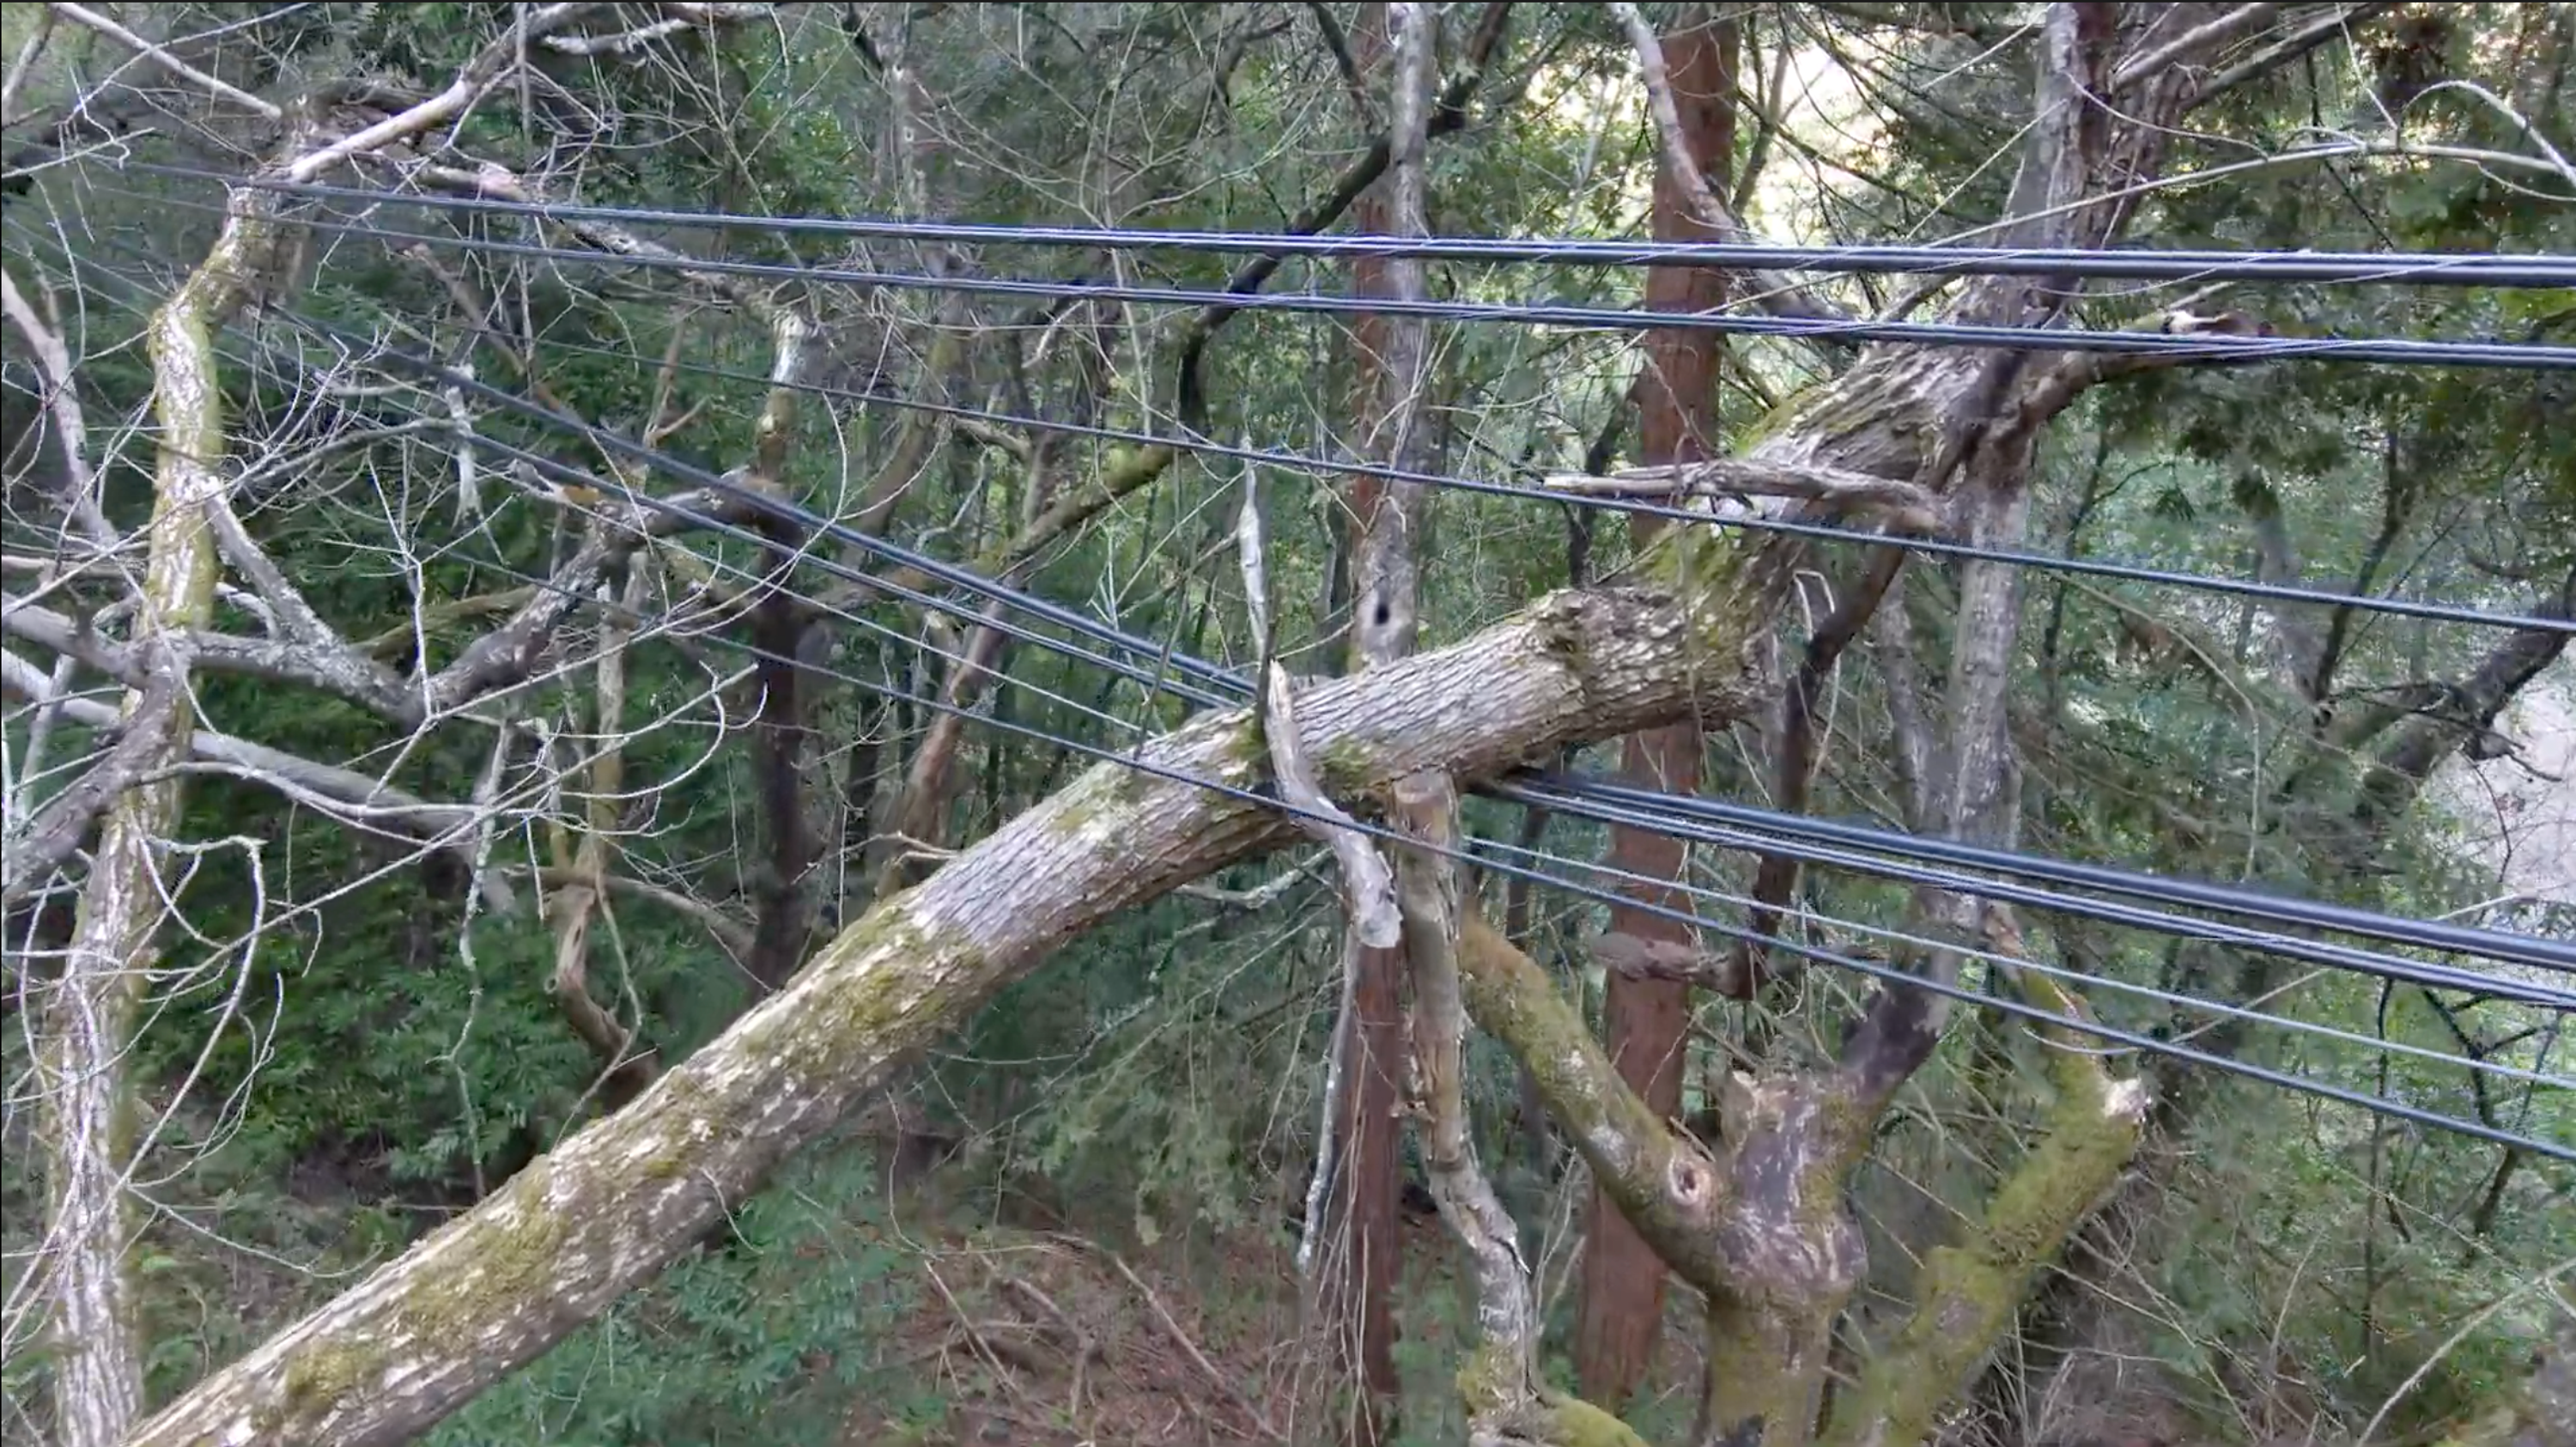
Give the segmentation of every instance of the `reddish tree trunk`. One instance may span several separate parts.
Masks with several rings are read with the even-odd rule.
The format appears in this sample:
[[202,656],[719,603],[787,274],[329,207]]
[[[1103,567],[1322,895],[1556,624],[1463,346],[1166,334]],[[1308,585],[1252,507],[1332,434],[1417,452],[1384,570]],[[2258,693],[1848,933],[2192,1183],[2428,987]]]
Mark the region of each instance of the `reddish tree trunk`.
[[1373,1447],[1388,1435],[1400,1386],[1394,1358],[1393,1294],[1401,1262],[1398,1231],[1401,1178],[1396,1116],[1403,1045],[1402,1007],[1397,985],[1406,958],[1401,948],[1372,949],[1352,944],[1349,965],[1356,972],[1351,1011],[1340,1027],[1350,1034],[1335,1127],[1339,1158],[1326,1202],[1328,1227],[1320,1245],[1323,1319],[1333,1338],[1343,1379],[1361,1390],[1348,1412],[1346,1441]]
[[[1394,1357],[1393,1292],[1400,1269],[1398,1119],[1404,1043],[1400,981],[1407,963],[1401,947],[1378,949],[1347,943],[1345,965],[1353,974],[1350,1012],[1338,1025],[1345,1064],[1334,1109],[1335,1175],[1329,1183],[1318,1273],[1324,1327],[1331,1333],[1344,1381],[1358,1388],[1343,1437],[1355,1447],[1372,1447],[1391,1435],[1400,1384]],[[1350,524],[1344,554],[1354,561],[1349,663],[1355,670],[1391,662],[1412,651],[1417,573],[1411,548],[1420,487],[1391,486],[1380,478],[1353,478],[1347,488]],[[1420,361],[1421,325],[1362,313],[1352,329],[1354,374],[1352,414],[1363,451],[1375,460],[1410,466],[1407,443],[1418,408],[1407,386]],[[1374,77],[1396,69],[1386,4],[1364,4],[1351,40],[1361,75]],[[1389,234],[1404,230],[1393,188],[1408,181],[1401,159],[1352,208],[1356,231]],[[1354,292],[1361,297],[1396,297],[1407,280],[1384,258],[1359,258],[1353,265]]]
[[[1643,1382],[1657,1344],[1664,1303],[1665,1267],[1614,1204],[1595,1187],[1576,1328],[1575,1359],[1581,1395],[1615,1412]],[[1640,450],[1645,464],[1695,460],[1720,453],[1716,399],[1721,353],[1716,333],[1675,330],[1648,334],[1645,365],[1632,394],[1639,408]],[[1631,978],[1614,971],[1608,977],[1604,1024],[1609,1051],[1621,1075],[1660,1117],[1679,1116],[1690,1001],[1685,983]],[[1663,39],[1675,100],[1690,147],[1722,195],[1731,166],[1738,31],[1697,6]],[[1700,732],[1687,723],[1628,737],[1623,743],[1621,776],[1631,786],[1688,793],[1700,784]],[[1721,304],[1727,291],[1724,273],[1693,268],[1654,268],[1647,273],[1646,305],[1654,310],[1697,311]],[[1610,866],[1629,874],[1656,879],[1679,878],[1687,856],[1678,841],[1652,831],[1612,829]],[[1659,166],[1651,224],[1657,239],[1714,239],[1694,218],[1683,188]],[[1688,927],[1642,910],[1613,907],[1609,929],[1645,940],[1689,941]],[[1639,884],[1622,891],[1651,904],[1680,909],[1688,903],[1678,892]],[[1640,546],[1661,526],[1661,519],[1632,517],[1632,535]]]

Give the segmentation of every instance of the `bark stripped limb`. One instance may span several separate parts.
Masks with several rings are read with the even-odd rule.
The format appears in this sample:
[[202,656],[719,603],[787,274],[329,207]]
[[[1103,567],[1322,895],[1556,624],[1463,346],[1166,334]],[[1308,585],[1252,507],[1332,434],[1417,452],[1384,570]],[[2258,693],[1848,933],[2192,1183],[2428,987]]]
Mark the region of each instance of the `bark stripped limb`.
[[1411,1016],[1417,1132],[1429,1186],[1439,1212],[1474,1264],[1478,1335],[1455,1379],[1467,1414],[1469,1447],[1644,1447],[1643,1441],[1606,1411],[1540,1386],[1535,1373],[1539,1331],[1530,1271],[1518,1248],[1518,1231],[1476,1159],[1468,1126],[1462,1065],[1466,1015],[1458,961],[1460,901],[1452,854],[1458,841],[1456,786],[1445,773],[1422,773],[1398,782],[1393,793],[1394,815],[1411,842],[1396,853],[1405,949],[1415,991]]
[[1823,466],[1785,466],[1732,458],[1625,468],[1606,476],[1555,474],[1542,479],[1546,487],[1579,496],[1670,497],[1770,496],[1801,499],[1825,505],[1829,513],[1882,520],[1893,529],[1927,536],[1941,531],[1942,506],[1936,493],[1913,482]]
[[1371,948],[1391,948],[1402,938],[1393,877],[1381,855],[1348,814],[1324,794],[1304,751],[1291,698],[1293,687],[1283,666],[1272,662],[1266,684],[1263,737],[1281,800],[1304,814],[1297,827],[1332,851],[1342,877],[1347,915],[1362,943]]

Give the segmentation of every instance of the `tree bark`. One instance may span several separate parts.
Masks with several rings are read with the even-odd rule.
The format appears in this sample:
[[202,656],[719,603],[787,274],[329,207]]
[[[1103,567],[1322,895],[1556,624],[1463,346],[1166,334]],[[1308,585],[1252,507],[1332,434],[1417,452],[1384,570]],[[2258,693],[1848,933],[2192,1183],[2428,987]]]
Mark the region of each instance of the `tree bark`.
[[[766,568],[749,630],[756,647],[760,706],[754,721],[754,771],[768,847],[760,868],[749,973],[762,987],[774,990],[802,962],[819,906],[818,883],[812,876],[820,854],[806,784],[813,733],[806,717],[817,700],[807,696],[800,652],[808,611],[795,592],[792,577],[812,541],[800,524],[765,510],[760,517]],[[771,498],[794,500],[787,473],[809,325],[793,307],[765,308],[773,336],[772,384],[754,426],[754,457],[745,477],[746,488]]]
[[[2108,1193],[2139,1147],[2150,1097],[2142,1081],[2113,1078],[2094,1041],[2072,1029],[2050,1029],[2040,1036],[2053,1093],[2044,1115],[2045,1136],[1998,1186],[1980,1219],[1967,1226],[1958,1242],[1933,1248],[1917,1274],[1914,1308],[1894,1342],[1868,1363],[1855,1390],[1835,1407],[1831,1441],[1838,1447],[1897,1447],[1930,1439],[1941,1409],[1969,1384],[2029,1290],[2032,1278]],[[2023,971],[2016,985],[2029,1003],[2080,1019],[2083,1004],[2050,977]],[[1987,943],[2003,954],[2019,955],[2018,933],[1997,910]]]
[[[1338,1367],[1359,1387],[1344,1440],[1369,1447],[1391,1436],[1401,1384],[1394,1356],[1394,1292],[1401,1269],[1399,1112],[1405,1052],[1401,980],[1407,966],[1404,946],[1372,947],[1351,936],[1343,947],[1350,1009],[1336,1024],[1339,1097],[1331,1103],[1340,1158],[1330,1163],[1318,1281],[1319,1320],[1335,1345]],[[1358,232],[1425,236],[1424,164],[1433,72],[1432,10],[1416,4],[1364,4],[1354,33],[1354,53],[1363,76],[1385,76],[1389,97],[1387,173],[1353,207]],[[1428,499],[1425,485],[1360,476],[1347,489],[1355,589],[1349,659],[1355,672],[1384,667],[1412,654],[1418,630],[1420,564],[1416,544]],[[1353,321],[1354,407],[1363,455],[1394,468],[1419,470],[1423,456],[1428,325],[1421,319],[1363,313]],[[1418,302],[1426,296],[1423,264],[1417,259],[1360,258],[1351,268],[1357,295]]]
[[[1655,1351],[1664,1309],[1664,1265],[1596,1182],[1590,1207],[1574,1346],[1579,1389],[1586,1398],[1619,1411],[1643,1380]],[[1723,344],[1716,333],[1677,329],[1646,334],[1646,362],[1635,384],[1642,460],[1647,465],[1690,463],[1719,454],[1717,391]],[[1603,1027],[1622,1078],[1662,1115],[1679,1115],[1691,987],[1686,983],[1611,972],[1606,983]],[[1670,90],[1692,158],[1723,191],[1731,167],[1738,26],[1694,5],[1665,40]],[[1700,783],[1701,726],[1695,719],[1624,740],[1619,778],[1632,787],[1692,794]],[[1614,826],[1609,843],[1609,867],[1645,879],[1678,879],[1687,868],[1687,849],[1674,839],[1650,831]],[[1728,277],[1712,268],[1651,268],[1644,289],[1648,309],[1697,313],[1725,303]],[[1694,213],[1687,180],[1657,167],[1651,225],[1658,240],[1723,240]],[[1609,931],[1651,943],[1690,945],[1689,927],[1661,915],[1613,906]],[[1622,883],[1619,890],[1667,907],[1684,902],[1675,892]],[[1664,520],[1640,514],[1631,517],[1632,539],[1643,549]]]
[[[482,1203],[322,1309],[192,1390],[133,1436],[133,1447],[225,1442],[378,1444],[408,1440],[656,1274],[794,1150],[818,1137],[862,1100],[896,1061],[928,1045],[1065,941],[1111,915],[1299,835],[1257,798],[1215,793],[1170,774],[1250,791],[1262,784],[1264,750],[1244,711],[1206,715],[1121,761],[1105,763],[963,854],[923,885],[884,902],[823,949],[800,975],[618,1113],[583,1129]],[[1300,728],[1328,791],[1365,798],[1407,775],[1438,768],[1469,782],[1492,778],[1545,751],[1685,716],[1736,718],[1765,697],[1756,661],[1780,575],[1771,550],[1722,538],[1689,554],[1686,582],[1552,594],[1522,614],[1456,645],[1300,691]]]
[[1519,1250],[1519,1234],[1476,1159],[1465,1106],[1463,1059],[1466,1014],[1460,965],[1462,901],[1453,851],[1459,843],[1455,786],[1445,774],[1423,774],[1397,782],[1392,808],[1408,841],[1396,854],[1401,916],[1414,990],[1411,1036],[1418,1088],[1418,1137],[1432,1195],[1442,1217],[1474,1266],[1477,1332],[1456,1379],[1467,1418],[1469,1447],[1545,1444],[1549,1447],[1644,1447],[1642,1439],[1595,1405],[1543,1389],[1537,1373],[1539,1322],[1529,1269]]
[[[625,1109],[577,1133],[491,1198],[167,1408],[131,1438],[132,1447],[224,1442],[376,1444],[407,1440],[664,1268],[793,1151],[833,1126],[906,1054],[921,1049],[1077,933],[1116,913],[1298,835],[1263,804],[1151,773],[1159,768],[1248,790],[1261,783],[1264,751],[1240,710],[1200,718],[1122,761],[1101,766],[960,856],[923,885],[883,902],[817,953],[804,971]],[[1797,547],[1773,535],[1719,526],[1667,531],[1630,585],[1560,593],[1455,645],[1301,691],[1298,716],[1328,791],[1364,797],[1407,775],[1439,768],[1472,785],[1556,750],[1682,719],[1731,721],[1768,699],[1764,642]],[[1747,460],[1916,477],[1944,419],[1977,388],[1982,362],[1961,350],[1879,348],[1790,407]],[[1784,513],[1795,505],[1763,499],[1713,503],[1714,518]]]
[[147,334],[155,381],[156,458],[155,501],[132,645],[154,676],[145,688],[128,690],[119,718],[142,754],[140,778],[107,806],[60,981],[55,984],[40,1051],[40,1132],[46,1148],[47,1234],[56,1424],[64,1447],[107,1447],[122,1440],[142,1408],[146,1343],[126,1262],[138,1228],[126,1186],[136,1144],[125,1067],[164,909],[164,878],[158,851],[176,832],[184,800],[174,765],[185,759],[193,731],[184,638],[209,622],[219,568],[207,513],[226,505],[225,430],[213,338],[258,283],[274,249],[276,193],[246,188],[234,191],[225,226],[206,259],[152,319]]

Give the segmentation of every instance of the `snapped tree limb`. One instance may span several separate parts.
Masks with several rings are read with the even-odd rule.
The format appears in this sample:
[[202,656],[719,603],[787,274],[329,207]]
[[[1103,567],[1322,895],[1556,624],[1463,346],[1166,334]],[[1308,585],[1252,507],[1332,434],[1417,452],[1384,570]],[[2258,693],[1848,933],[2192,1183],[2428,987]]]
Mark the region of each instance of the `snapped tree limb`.
[[[1300,830],[1256,799],[1209,792],[1160,770],[1252,791],[1268,771],[1262,736],[1241,710],[1201,717],[1124,762],[1105,763],[843,931],[801,974],[623,1110],[579,1132],[495,1194],[318,1312],[190,1391],[132,1437],[131,1447],[226,1442],[377,1444],[407,1440],[658,1272],[791,1153],[854,1109],[894,1063],[942,1036],[983,1000],[1085,928],[1235,861],[1295,840]],[[1294,712],[1321,788],[1360,798],[1427,768],[1487,779],[1559,746],[1687,716],[1737,717],[1761,698],[1756,646],[1775,581],[1760,550],[1718,547],[1701,556],[1686,585],[1557,594],[1465,642],[1301,691]]]

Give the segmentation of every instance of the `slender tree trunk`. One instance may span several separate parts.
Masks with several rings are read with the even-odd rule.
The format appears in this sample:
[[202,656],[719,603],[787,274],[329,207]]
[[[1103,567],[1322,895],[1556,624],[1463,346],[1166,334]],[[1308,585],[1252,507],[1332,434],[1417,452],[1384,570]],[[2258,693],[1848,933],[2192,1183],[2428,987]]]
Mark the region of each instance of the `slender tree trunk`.
[[[1405,1037],[1400,983],[1407,967],[1403,947],[1371,948],[1351,939],[1344,946],[1351,1009],[1339,1023],[1340,1096],[1333,1106],[1340,1158],[1327,1197],[1320,1284],[1323,1321],[1362,1400],[1348,1417],[1347,1441],[1372,1445],[1390,1436],[1400,1383],[1394,1358],[1393,1295],[1400,1269],[1400,1123]],[[1431,11],[1420,5],[1372,3],[1363,7],[1353,44],[1363,74],[1388,77],[1390,156],[1387,172],[1354,206],[1356,229],[1364,233],[1424,235],[1423,156],[1431,82]],[[1423,486],[1357,477],[1347,489],[1354,596],[1350,661],[1354,672],[1392,664],[1413,652],[1419,613],[1419,565],[1415,544],[1427,498]],[[1417,468],[1428,436],[1421,414],[1429,351],[1422,320],[1363,314],[1354,322],[1354,414],[1365,455],[1399,468]],[[1354,290],[1362,296],[1419,301],[1426,292],[1420,261],[1365,258],[1353,264]]]
[[127,1184],[137,1149],[126,1066],[164,912],[165,882],[159,851],[176,832],[184,803],[178,776],[167,767],[187,753],[193,725],[185,635],[208,625],[219,568],[208,512],[226,507],[225,427],[213,339],[266,269],[275,229],[272,192],[235,191],[226,225],[205,262],[152,318],[147,335],[155,376],[156,459],[155,504],[132,639],[153,677],[127,694],[118,717],[135,751],[121,789],[106,809],[63,970],[46,1012],[39,1061],[48,1209],[43,1270],[49,1274],[57,1441],[64,1447],[109,1447],[124,1440],[141,1412],[147,1351],[127,1258],[139,1228]]
[[[1656,1347],[1663,1312],[1666,1269],[1658,1256],[1596,1184],[1591,1205],[1574,1348],[1581,1394],[1615,1412],[1643,1380]],[[1694,462],[1720,453],[1716,399],[1722,348],[1716,333],[1675,330],[1648,334],[1646,366],[1635,385],[1643,463]],[[1623,1078],[1662,1116],[1679,1115],[1691,986],[1611,971],[1607,984],[1604,1026],[1611,1054]],[[1705,6],[1694,6],[1665,40],[1674,98],[1690,147],[1721,192],[1725,189],[1736,127],[1733,99],[1738,37],[1735,21],[1716,21]],[[1631,786],[1689,794],[1699,787],[1701,730],[1694,720],[1625,739],[1620,779]],[[1648,879],[1678,879],[1686,868],[1686,849],[1667,835],[1613,827],[1609,850],[1611,868]],[[1726,274],[1697,268],[1656,268],[1647,273],[1646,302],[1650,309],[1699,312],[1724,302]],[[1709,240],[1715,236],[1696,219],[1683,186],[1659,166],[1651,221],[1658,240]],[[1609,930],[1642,940],[1690,944],[1688,927],[1656,914],[1613,907]],[[1638,898],[1670,908],[1686,902],[1672,891],[1634,886]],[[1632,517],[1632,534],[1641,549],[1661,526],[1660,518]]]

